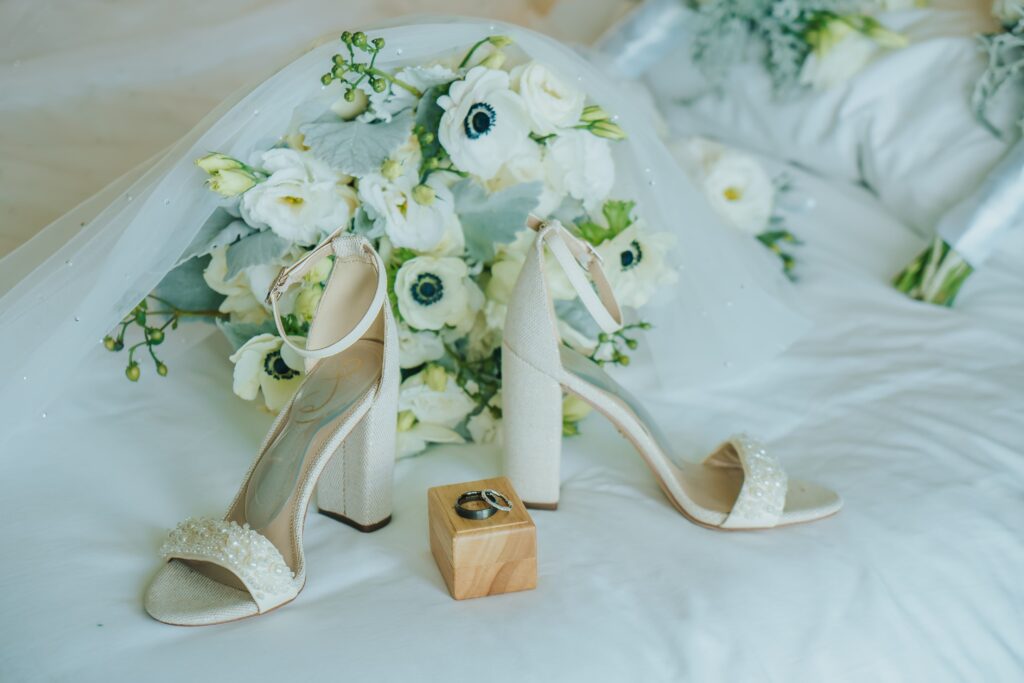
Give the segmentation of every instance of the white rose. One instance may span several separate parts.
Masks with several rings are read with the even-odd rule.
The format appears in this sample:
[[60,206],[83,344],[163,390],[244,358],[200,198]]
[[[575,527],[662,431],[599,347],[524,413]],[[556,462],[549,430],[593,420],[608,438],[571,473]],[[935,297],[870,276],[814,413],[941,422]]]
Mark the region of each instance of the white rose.
[[448,95],[438,98],[437,104],[444,110],[438,133],[439,141],[458,168],[487,180],[494,176],[504,163],[518,154],[529,139],[530,121],[521,97],[509,88],[509,76],[506,72],[480,66],[472,68],[463,80],[452,83]]
[[581,201],[588,211],[595,211],[610,193],[615,181],[615,168],[609,141],[582,130],[566,130],[548,143],[546,161],[549,165],[548,177],[555,191],[563,190],[573,197]]
[[390,181],[380,173],[371,173],[359,179],[359,196],[365,207],[372,211],[376,224],[382,228],[394,247],[403,247],[425,252],[432,250],[444,239],[454,216],[454,200],[451,192],[438,173],[431,175],[425,184],[433,191],[433,199],[427,203],[422,203],[415,198],[414,192],[418,184],[418,174],[414,172],[404,174]]
[[453,428],[464,420],[468,414],[476,408],[476,402],[439,366],[428,366],[427,368],[403,381],[400,387],[399,411],[409,411],[421,422]]
[[537,207],[532,210],[540,216],[550,215],[558,208],[565,196],[564,184],[559,177],[555,183],[549,176],[551,166],[545,163],[546,149],[543,145],[530,143],[524,145],[520,153],[507,161],[493,178],[486,183],[488,191],[495,192],[523,183],[534,182],[543,183]]
[[[229,358],[235,365],[233,375],[233,392],[244,400],[254,400],[261,389],[267,409],[277,413],[291,398],[302,383],[304,371],[304,359],[289,347],[284,346],[281,338],[273,334],[261,334],[250,339]],[[300,348],[303,342],[301,338],[291,338]]]
[[397,297],[399,310],[405,321],[415,329],[439,330],[446,326],[459,327],[471,325],[475,312],[482,303],[477,299],[482,295],[470,279],[467,264],[459,258],[420,256],[406,261],[399,269],[395,278],[394,290]]
[[[369,86],[367,81],[362,86],[369,97],[370,108],[360,119],[367,121],[378,120],[388,122],[396,114],[416,106],[420,100],[406,89],[388,82],[388,87],[379,94]],[[422,92],[434,86],[454,81],[458,76],[455,72],[443,65],[433,65],[428,67],[414,66],[403,68],[395,74],[396,78]]]
[[1024,19],[1024,0],[994,0],[992,7],[992,14],[1005,26],[1013,26]]
[[668,233],[646,233],[642,221],[637,221],[614,238],[604,242],[596,248],[604,262],[604,268],[617,300],[623,306],[639,308],[647,304],[659,287],[673,285],[678,278],[678,274],[667,262],[665,257],[674,244],[675,237]]
[[578,88],[571,86],[552,72],[545,66],[536,62],[515,67],[511,73],[512,86],[521,96],[525,104],[527,112],[533,124],[532,131],[540,136],[554,133],[561,128],[567,128],[579,122],[585,102],[585,93]]
[[445,354],[444,343],[436,333],[429,331],[415,331],[400,322],[398,326],[399,362],[401,368],[412,368],[442,358]]
[[342,183],[343,177],[309,153],[290,149],[281,148],[267,151],[262,156],[262,165],[271,175],[242,196],[241,213],[246,222],[258,229],[269,228],[282,238],[299,244],[308,245],[317,243],[322,235],[348,223],[356,206],[356,196],[351,187]]

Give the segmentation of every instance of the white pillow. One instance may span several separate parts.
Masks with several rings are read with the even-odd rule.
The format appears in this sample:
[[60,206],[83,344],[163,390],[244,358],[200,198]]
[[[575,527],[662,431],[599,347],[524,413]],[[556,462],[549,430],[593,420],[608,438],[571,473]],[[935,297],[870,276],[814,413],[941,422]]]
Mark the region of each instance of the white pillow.
[[882,53],[849,81],[824,91],[807,91],[790,98],[775,99],[767,73],[759,64],[743,64],[732,70],[720,93],[709,93],[709,86],[690,61],[691,47],[688,35],[674,54],[652,70],[647,79],[673,129],[698,133],[795,163],[831,177],[864,183],[877,194],[884,205],[905,223],[919,232],[930,232],[943,212],[972,191],[1006,149],[1006,143],[996,138],[977,122],[969,106],[970,93],[985,64],[974,34],[991,24],[981,11],[927,9],[888,13],[880,17],[887,26],[905,32],[913,42],[903,49]]

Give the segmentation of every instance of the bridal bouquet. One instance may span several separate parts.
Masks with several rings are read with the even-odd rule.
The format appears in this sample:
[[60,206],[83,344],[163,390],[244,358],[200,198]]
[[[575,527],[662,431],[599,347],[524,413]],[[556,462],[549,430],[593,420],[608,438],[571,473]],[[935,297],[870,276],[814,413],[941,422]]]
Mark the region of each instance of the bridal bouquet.
[[[281,409],[303,379],[304,364],[284,347],[271,321],[265,296],[281,267],[290,264],[340,226],[370,239],[386,263],[391,304],[399,324],[400,358],[403,374],[398,422],[400,455],[414,454],[433,442],[493,442],[500,437],[501,398],[500,353],[504,314],[515,281],[534,236],[524,226],[529,213],[558,217],[597,248],[621,304],[641,311],[658,288],[677,277],[665,258],[673,236],[649,229],[633,201],[616,195],[616,169],[611,146],[626,136],[613,116],[588,99],[572,78],[517,51],[506,37],[494,35],[434,61],[387,70],[376,63],[385,40],[347,31],[320,82],[310,84],[311,100],[296,109],[289,128],[245,159],[213,151],[195,161],[223,201],[161,284],[104,340],[108,350],[128,350],[127,378],[140,379],[140,355],[149,354],[159,375],[169,372],[156,353],[167,332],[189,316],[213,321],[234,347],[233,391],[246,401],[261,398],[271,412]],[[649,326],[636,321],[614,335],[600,333],[584,314],[567,279],[553,272],[550,277],[564,341],[599,362],[627,366],[637,342],[632,332]],[[302,339],[307,333],[333,264],[328,257],[281,301],[287,335]],[[564,432],[572,434],[585,411],[567,398]],[[131,345],[126,339],[133,328],[141,331],[141,339]]]
[[[1000,32],[979,36],[987,58],[987,64],[972,94],[972,103],[977,119],[997,137],[1018,138],[1015,144],[974,193],[947,213],[941,220],[932,243],[893,279],[894,287],[915,300],[952,307],[965,281],[991,254],[996,243],[1007,231],[1020,228],[1024,217],[1024,141],[1019,136],[1024,123],[1024,99],[1021,94],[1024,83],[1024,3],[1019,0],[995,0],[991,12],[1004,28]],[[1013,122],[1009,136],[990,118],[990,111],[997,101],[1004,101],[1007,96],[1010,100]]]
[[777,92],[784,92],[798,85],[824,89],[841,82],[855,74],[881,50],[900,48],[907,44],[906,37],[883,26],[870,12],[876,8],[899,9],[915,6],[915,0],[885,0],[880,3],[869,0],[694,0],[701,21],[694,44],[693,61],[714,79],[724,78],[730,67],[746,58],[752,43],[760,50],[763,63],[770,73]]

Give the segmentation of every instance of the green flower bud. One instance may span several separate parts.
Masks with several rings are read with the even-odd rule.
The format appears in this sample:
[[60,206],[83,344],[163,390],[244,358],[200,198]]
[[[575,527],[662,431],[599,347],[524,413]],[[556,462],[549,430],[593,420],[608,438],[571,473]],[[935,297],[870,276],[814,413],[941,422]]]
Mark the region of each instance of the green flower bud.
[[116,342],[111,336],[106,336],[103,340],[103,344],[106,349],[110,351],[114,351],[116,346]]
[[257,183],[253,175],[241,169],[229,169],[212,174],[207,183],[211,190],[225,197],[235,197],[254,187]]
[[371,79],[370,83],[373,90],[377,93],[383,93],[387,86],[387,84],[384,79],[378,78],[374,78],[376,79]]
[[322,75],[320,80],[323,86],[329,85],[334,80],[334,76],[330,73],[325,73],[327,74]]
[[630,356],[624,354],[620,354],[617,359],[617,362],[623,366],[628,366],[631,361]]
[[156,368],[158,375],[163,377],[167,376],[168,372],[168,367],[162,362],[158,362]]
[[425,165],[428,170],[433,170],[437,169],[440,165],[440,160],[436,157],[430,157],[425,160]]
[[233,169],[237,169],[242,167],[242,163],[235,159],[226,155],[219,153],[211,153],[199,158],[195,161],[196,165],[211,175],[218,172]]
[[332,56],[332,61],[335,66],[340,66],[344,65],[346,61],[343,55],[339,54],[336,54]]
[[352,36],[351,40],[352,44],[357,47],[364,48],[367,46],[367,38],[365,33],[361,31],[356,31]]
[[402,432],[407,431],[413,427],[416,421],[416,418],[413,412],[408,410],[399,411],[397,422],[397,431]]
[[424,132],[420,138],[421,144],[428,145],[432,143],[435,139],[435,135],[430,132]]
[[386,179],[393,181],[402,175],[402,165],[397,161],[393,159],[388,159],[382,164],[381,173]]
[[348,31],[344,31],[340,36],[340,40],[344,43],[349,44],[352,40],[352,33]]
[[599,121],[592,124],[589,129],[594,135],[611,140],[621,140],[626,138],[626,135],[620,126],[610,121]]
[[610,114],[604,110],[600,105],[589,105],[583,109],[580,120],[583,123],[591,123],[604,120],[607,120],[611,118]]
[[448,374],[444,367],[436,364],[432,364],[422,371],[423,381],[430,389],[436,392],[442,392],[446,389],[448,378]]
[[436,195],[434,189],[426,185],[420,184],[413,188],[412,193],[412,197],[418,204],[428,206],[432,204]]
[[563,423],[577,423],[588,415],[592,410],[590,405],[583,400],[572,394],[568,394],[563,398],[562,405]]
[[350,102],[354,102],[356,95],[356,88],[351,88],[346,91],[343,97],[345,101]]
[[634,350],[638,347],[638,342],[634,339],[629,338],[631,339],[626,339],[626,344],[629,349]]
[[147,328],[146,333],[148,339],[151,345],[159,345],[164,341],[165,337],[164,332],[158,328]]
[[137,363],[133,362],[134,363],[129,364],[125,371],[126,376],[129,381],[136,382],[139,380],[141,373],[140,369]]
[[481,61],[480,65],[490,69],[500,69],[506,60],[506,55],[500,51],[496,51],[491,54]]
[[500,49],[508,46],[513,44],[513,40],[509,36],[501,35],[493,36],[488,38],[488,42],[496,48]]
[[385,45],[385,40],[379,37],[372,40],[372,42],[374,47],[378,50],[383,49]]

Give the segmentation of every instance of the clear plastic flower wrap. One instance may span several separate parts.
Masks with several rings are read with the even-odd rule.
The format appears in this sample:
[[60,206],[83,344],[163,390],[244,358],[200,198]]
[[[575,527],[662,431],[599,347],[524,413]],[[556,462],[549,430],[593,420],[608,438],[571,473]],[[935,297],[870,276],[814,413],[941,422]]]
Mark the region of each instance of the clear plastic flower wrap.
[[[194,162],[213,151],[248,164],[301,124],[307,136],[317,133],[307,125],[340,94],[320,82],[338,47],[333,35],[255,86],[234,94],[159,158],[147,162],[45,229],[38,236],[0,262],[0,350],[0,371],[7,380],[0,390],[2,433],[39,418],[84,357],[174,269],[224,202],[203,186],[204,172]],[[620,127],[629,138],[613,147],[615,179],[606,196],[634,201],[635,218],[661,233],[671,233],[673,246],[658,241],[658,256],[676,272],[673,283],[642,283],[650,300],[643,317],[651,326],[641,340],[660,384],[668,388],[740,373],[781,351],[805,330],[807,322],[785,303],[780,288],[786,286],[769,259],[754,246],[723,227],[699,189],[695,188],[662,145],[642,103],[630,102],[615,82],[564,45],[525,29],[476,20],[434,18],[365,30],[386,43],[376,56],[376,65],[392,74],[404,66],[437,64],[494,35],[508,36],[515,45],[515,58],[542,63],[585,93],[587,101],[616,115],[607,134]],[[471,111],[475,104],[464,93],[496,86],[460,73],[458,90],[452,86],[442,107],[484,127],[494,111]],[[577,113],[576,101],[529,108],[521,124],[539,131]],[[316,195],[310,195],[307,219],[294,225],[294,239],[307,242],[307,226],[358,220],[354,215],[341,216],[332,209],[317,212]],[[463,164],[487,174],[494,159],[447,140]],[[276,219],[256,198],[239,208],[250,228]],[[409,189],[410,196],[427,207],[451,189],[424,183]],[[606,181],[598,176],[578,173],[574,192],[586,206],[589,191]],[[410,352],[429,358],[431,351],[413,337],[436,323],[424,317],[418,331],[409,331]],[[543,72],[521,76],[540,98],[548,87]],[[232,278],[205,273],[207,284],[220,294]],[[462,277],[454,263],[433,269],[453,277]],[[228,175],[222,180],[249,189],[245,177]],[[263,159],[265,168],[253,173],[272,175],[275,163]],[[590,216],[602,214],[599,202],[586,208]],[[609,238],[606,258],[620,256]],[[584,111],[580,125],[593,129],[598,121],[587,121]],[[490,429],[478,420],[470,432]],[[416,382],[428,386],[435,378],[422,376]],[[629,281],[626,291],[636,293],[638,284]],[[582,228],[599,231],[608,225],[589,225]],[[482,191],[479,200],[486,205],[490,197]],[[408,239],[418,240],[422,233],[409,232]]]

